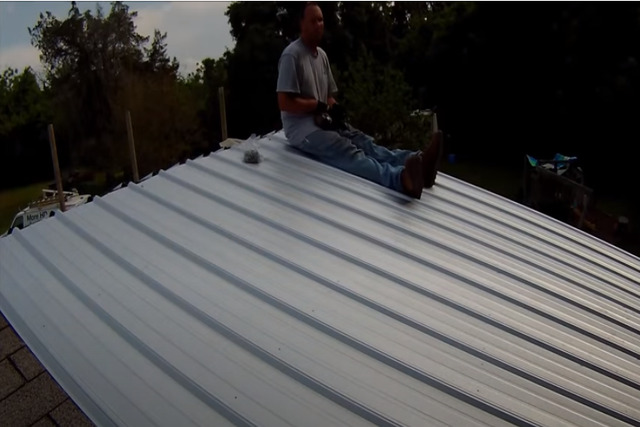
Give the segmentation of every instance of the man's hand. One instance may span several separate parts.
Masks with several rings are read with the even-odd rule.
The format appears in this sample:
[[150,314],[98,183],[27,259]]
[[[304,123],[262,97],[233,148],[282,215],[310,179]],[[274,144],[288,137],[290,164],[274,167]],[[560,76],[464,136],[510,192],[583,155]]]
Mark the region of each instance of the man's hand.
[[334,104],[337,104],[337,101],[331,96],[330,96],[327,101],[327,105],[329,106],[330,109]]
[[319,100],[318,99],[315,111],[314,110],[315,114],[321,114],[325,113],[329,110],[329,106],[325,103]]
[[335,126],[341,127],[345,127],[346,120],[347,120],[345,108],[342,105],[335,102],[329,109],[328,113],[331,117],[333,121]]

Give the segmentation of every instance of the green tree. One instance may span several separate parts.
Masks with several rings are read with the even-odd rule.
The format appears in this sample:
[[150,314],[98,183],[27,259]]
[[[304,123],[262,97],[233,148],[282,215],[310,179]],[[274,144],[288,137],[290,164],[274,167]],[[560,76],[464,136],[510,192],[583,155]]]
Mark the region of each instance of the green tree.
[[14,130],[37,122],[42,122],[47,115],[47,107],[43,91],[38,84],[36,76],[31,67],[26,67],[21,74],[17,69],[9,68],[5,69],[0,76],[0,136],[6,136]]
[[[405,21],[399,21],[398,15],[407,20],[410,14],[404,13],[390,2],[349,3],[345,2],[323,2],[321,6],[325,20],[325,37],[322,46],[327,52],[337,74],[343,76],[340,80],[341,93],[354,121],[372,133],[379,133],[387,142],[414,141],[414,137],[407,133],[411,120],[408,113],[413,105],[413,93],[404,81],[404,74],[401,67],[394,65],[395,53],[403,35],[401,29]],[[240,137],[245,137],[254,132],[263,133],[280,126],[275,90],[278,60],[284,47],[299,35],[298,27],[302,4],[282,2],[238,2],[231,4],[227,11],[232,35],[236,41],[235,49],[227,56],[228,86],[230,97],[230,133]],[[373,109],[369,115],[364,112],[368,109]],[[420,9],[408,5],[413,10]],[[378,102],[372,105],[373,98]],[[381,92],[375,87],[383,88]]]
[[144,49],[146,58],[144,64],[145,66],[145,70],[151,73],[163,73],[170,77],[174,78],[178,77],[179,63],[175,57],[171,61],[167,55],[167,47],[166,43],[167,33],[161,33],[157,28],[154,32],[154,36],[150,47]]
[[196,97],[187,88],[178,73],[179,62],[167,56],[166,33],[156,30],[149,46],[149,38],[138,34],[134,21],[137,13],[121,2],[113,2],[107,16],[98,6],[94,15],[90,10],[82,14],[73,1],[68,16],[62,21],[50,13],[42,14],[35,27],[30,30],[33,45],[39,49],[53,97],[56,131],[63,146],[68,143],[71,165],[88,167],[109,171],[128,168],[128,153],[126,145],[125,111],[130,110],[133,117],[139,166],[142,174],[169,165],[185,157],[193,150],[201,150],[206,145],[197,118]]
[[278,127],[280,122],[275,89],[277,78],[277,66],[279,57],[286,44],[283,28],[277,17],[279,9],[275,2],[237,2],[231,4],[226,12],[231,28],[231,33],[236,42],[234,50],[227,58],[228,92],[228,127],[230,135],[243,138],[253,133],[266,133]]
[[209,58],[205,58],[198,66],[195,72],[188,75],[184,82],[185,87],[196,101],[198,113],[198,117],[205,140],[217,142],[222,140],[220,120],[220,112],[218,94],[218,88],[223,87],[228,98],[228,83],[227,62],[230,52],[227,51],[225,56],[216,60]]
[[52,176],[49,147],[46,137],[45,127],[51,116],[51,112],[46,91],[38,84],[36,76],[31,68],[27,67],[20,73],[15,69],[9,68],[3,71],[0,77],[0,153],[5,164],[12,167],[1,167],[0,178],[1,188],[6,188],[18,185],[26,184],[48,178]]
[[130,74],[142,66],[144,56],[143,45],[148,39],[137,34],[133,20],[138,13],[129,11],[128,6],[118,2],[113,3],[110,12],[106,17],[98,5],[95,16],[89,10],[82,14],[73,1],[66,20],[60,20],[49,12],[41,15],[34,28],[29,29],[33,45],[41,51],[40,59],[43,64],[54,96],[53,101],[56,114],[55,120],[61,143],[70,142],[69,150],[73,164],[86,163],[90,166],[104,168],[119,161],[112,155],[119,151],[114,149],[114,130],[112,124],[115,116],[123,114],[114,109],[116,98],[123,89],[126,74]]
[[337,79],[341,87],[341,100],[349,113],[350,122],[357,128],[374,137],[378,143],[388,146],[418,149],[424,146],[427,128],[420,127],[420,117],[410,115],[415,107],[415,102],[411,97],[411,88],[406,84],[403,73],[389,65],[383,65],[369,52],[363,51],[357,60],[349,61],[347,70],[343,72],[336,71]]

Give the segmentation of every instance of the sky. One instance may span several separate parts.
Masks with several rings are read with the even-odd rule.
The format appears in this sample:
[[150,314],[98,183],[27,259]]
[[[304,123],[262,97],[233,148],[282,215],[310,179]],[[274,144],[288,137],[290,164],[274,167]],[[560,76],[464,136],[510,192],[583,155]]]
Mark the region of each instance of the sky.
[[[138,15],[135,21],[138,33],[144,36],[153,36],[154,28],[167,33],[167,51],[170,58],[176,57],[180,63],[180,72],[184,75],[195,70],[198,62],[205,58],[219,58],[227,48],[231,50],[234,45],[230,32],[230,27],[224,14],[230,2],[133,2],[125,1],[131,11],[137,11]],[[0,72],[9,67],[21,69],[30,65],[35,71],[42,71],[42,66],[39,60],[39,51],[31,45],[28,27],[33,28],[37,22],[40,14],[49,11],[60,20],[64,20],[71,6],[71,1],[57,2],[8,2],[0,1]],[[88,2],[78,1],[77,4],[81,12],[88,10],[95,12],[98,3],[106,15],[110,9],[110,2]]]

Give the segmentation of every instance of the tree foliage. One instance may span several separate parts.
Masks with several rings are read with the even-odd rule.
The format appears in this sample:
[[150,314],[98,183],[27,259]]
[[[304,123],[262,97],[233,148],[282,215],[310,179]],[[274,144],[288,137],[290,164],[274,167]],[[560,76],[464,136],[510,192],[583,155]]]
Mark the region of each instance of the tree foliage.
[[[635,42],[640,34],[640,6],[633,3],[565,3],[523,4],[472,2],[321,2],[326,24],[323,45],[335,70],[340,92],[338,100],[347,106],[354,125],[379,137],[382,143],[417,148],[426,138],[428,124],[418,124],[410,114],[411,110],[438,107],[440,124],[447,134],[447,151],[455,151],[458,157],[520,168],[525,152],[543,158],[558,152],[578,156],[583,162],[588,184],[605,193],[625,192],[635,180],[636,157],[626,152],[640,137],[635,121],[639,111],[640,46]],[[67,158],[74,164],[112,168],[127,165],[123,119],[126,108],[132,111],[140,159],[148,170],[164,166],[191,153],[211,148],[221,139],[217,87],[225,87],[229,135],[240,138],[281,127],[275,90],[278,60],[283,48],[297,37],[301,2],[234,2],[226,12],[236,46],[219,58],[204,58],[197,71],[183,78],[176,60],[167,58],[166,34],[157,29],[151,40],[138,34],[134,22],[136,13],[117,1],[106,15],[101,11],[80,13],[74,2],[64,20],[45,12],[30,31],[33,43],[41,51],[47,89],[35,89],[28,76],[23,79],[32,98],[46,93],[50,107],[11,107],[20,113],[7,113],[7,84],[0,88],[2,110],[4,135],[22,123],[42,123],[43,111],[51,111]]]
[[166,34],[156,29],[151,41],[138,33],[134,21],[137,13],[121,2],[112,3],[110,11],[105,15],[99,5],[94,13],[88,11],[81,13],[73,1],[66,19],[60,19],[47,12],[42,14],[34,27],[29,30],[33,45],[39,49],[50,91],[56,129],[62,152],[61,161],[71,167],[87,167],[110,172],[128,168],[128,153],[126,143],[125,111],[129,110],[134,118],[136,145],[141,173],[147,173],[183,158],[191,151],[203,151],[206,144],[198,117],[197,100],[201,95],[188,89],[178,73],[179,62],[167,56]]
[[20,184],[23,177],[18,171],[28,171],[28,178],[34,180],[42,180],[52,169],[49,157],[49,146],[43,138],[46,134],[45,126],[51,118],[47,93],[38,83],[36,75],[31,68],[27,67],[20,74],[17,69],[7,68],[0,76],[0,152],[3,163],[0,174],[0,188],[7,188]]
[[[640,30],[640,7],[635,4],[570,4],[562,3],[526,4],[453,2],[321,2],[325,20],[325,37],[322,45],[339,75],[340,101],[349,106],[353,123],[365,131],[383,136],[382,141],[411,145],[421,138],[407,113],[414,107],[423,109],[437,106],[441,125],[447,133],[447,150],[455,151],[462,158],[519,168],[525,153],[547,157],[559,152],[578,156],[584,163],[588,184],[602,192],[623,192],[634,179],[634,157],[620,154],[640,137],[634,118],[638,111],[639,46],[633,41]],[[234,3],[227,12],[237,46],[229,57],[230,77],[228,87],[235,106],[234,113],[242,125],[233,130],[239,134],[268,130],[271,120],[277,116],[274,91],[279,55],[283,47],[297,36],[297,24],[301,3]]]
[[[226,56],[218,59],[206,58],[199,64],[195,72],[188,75],[185,81],[185,87],[191,95],[197,102],[196,106],[198,118],[203,134],[203,138],[207,141],[222,141],[220,121],[220,112],[218,94],[219,87],[228,87],[228,72],[227,67],[229,51]],[[228,98],[228,89],[226,92]]]
[[411,96],[411,89],[406,82],[403,73],[389,65],[384,65],[369,52],[365,50],[356,60],[348,61],[346,71],[335,71],[337,83],[343,88],[340,94],[342,102],[349,113],[349,121],[375,138],[381,145],[420,149],[424,143],[424,135],[418,138],[415,134],[408,132],[411,115],[416,106]]

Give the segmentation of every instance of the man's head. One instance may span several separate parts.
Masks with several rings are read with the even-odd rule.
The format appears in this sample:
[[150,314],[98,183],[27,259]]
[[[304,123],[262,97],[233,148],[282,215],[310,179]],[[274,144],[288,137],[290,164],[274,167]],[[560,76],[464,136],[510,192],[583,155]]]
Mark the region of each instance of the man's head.
[[307,43],[317,46],[320,42],[323,36],[324,28],[324,24],[323,15],[321,10],[317,3],[313,2],[307,2],[303,7],[301,14],[300,25],[301,38]]

